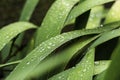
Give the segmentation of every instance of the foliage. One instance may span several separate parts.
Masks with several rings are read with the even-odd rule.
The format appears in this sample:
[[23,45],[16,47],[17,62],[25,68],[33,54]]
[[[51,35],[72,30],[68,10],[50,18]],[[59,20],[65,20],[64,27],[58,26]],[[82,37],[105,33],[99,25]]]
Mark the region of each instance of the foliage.
[[[3,27],[0,31],[0,73],[4,76],[0,79],[11,80],[33,80],[31,79],[38,80],[119,80],[120,73],[119,69],[120,63],[119,64],[120,41],[118,37],[120,36],[120,10],[119,12],[120,6],[120,0],[55,0],[54,2],[48,11],[40,26],[39,25],[35,25],[31,22],[29,22],[33,12],[38,3],[38,0],[26,0],[26,3],[21,14],[19,21],[15,22]],[[115,37],[117,41],[115,46],[110,53],[112,57],[108,59],[107,56],[101,54],[99,55],[104,56],[104,61],[100,56],[98,60],[96,55],[100,53],[97,52],[97,47],[106,43],[111,40],[115,40]],[[30,38],[26,38],[26,34],[24,31],[29,29],[37,29],[33,31],[30,35],[29,33]],[[111,1],[112,5],[107,8],[105,6],[106,4],[110,4]],[[110,54],[106,52],[108,51],[103,50],[99,48],[103,53]],[[80,26],[78,24],[79,22],[86,25]],[[6,70],[11,70],[7,73]],[[89,18],[85,17],[87,12],[87,17]],[[72,30],[66,30],[70,28]],[[24,40],[26,41],[24,46]],[[69,27],[72,25],[73,28]],[[111,48],[108,49],[111,50]]]

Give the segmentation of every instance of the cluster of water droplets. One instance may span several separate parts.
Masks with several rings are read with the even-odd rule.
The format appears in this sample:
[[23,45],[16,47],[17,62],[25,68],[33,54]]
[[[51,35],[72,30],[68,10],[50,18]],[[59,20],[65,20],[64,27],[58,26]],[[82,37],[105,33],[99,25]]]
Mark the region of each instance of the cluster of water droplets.
[[[39,62],[45,58],[52,50],[53,49],[54,51],[56,44],[56,42],[59,42],[60,43],[64,41],[64,37],[60,35],[61,36],[57,36],[50,39],[49,41],[43,42],[29,54],[32,54],[31,58],[32,56],[31,61],[31,62],[37,59],[38,61]],[[31,63],[29,62],[25,63],[28,65]]]

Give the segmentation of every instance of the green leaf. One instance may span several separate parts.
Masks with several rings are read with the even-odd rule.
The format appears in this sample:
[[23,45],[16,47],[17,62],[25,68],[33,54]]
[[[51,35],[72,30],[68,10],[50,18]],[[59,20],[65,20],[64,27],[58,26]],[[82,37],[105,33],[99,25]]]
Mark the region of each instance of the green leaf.
[[[26,0],[26,2],[23,8],[21,15],[19,19],[19,21],[29,21],[33,12],[34,12],[35,8],[37,5],[39,1],[40,0]],[[23,39],[24,33],[23,33],[19,35],[15,42],[16,45],[21,46],[21,45]]]
[[12,41],[9,41],[11,42],[7,43],[6,47],[5,45],[4,47],[1,51],[2,61],[4,61],[6,59],[10,52],[10,48],[12,44]]
[[56,0],[52,6],[49,10],[47,14],[46,15],[46,16],[43,21],[40,28],[37,30],[35,41],[35,46],[37,46],[42,42],[61,33],[61,31],[63,27],[67,17],[72,7],[78,2],[80,1],[78,0]]
[[[120,74],[118,68],[119,70],[118,66],[119,68],[120,64],[115,62],[120,60],[119,59],[120,55],[119,56],[120,50],[119,52],[120,48],[119,50],[120,46],[120,41],[119,39],[117,46],[112,54],[112,61],[110,65],[110,66],[103,75],[105,77],[97,76],[101,78],[99,79],[108,80],[106,79],[113,80],[119,80],[119,78]],[[111,23],[109,22],[119,21],[120,19],[120,10],[119,12],[120,4],[119,6],[120,2],[119,0],[116,0],[116,1],[113,5],[108,14],[106,18],[105,23]]]
[[120,68],[119,70],[120,64],[117,62],[120,60],[119,56],[120,58],[120,53],[119,55],[120,51],[120,41],[117,46],[113,52],[112,55],[112,60],[107,70],[97,76],[95,80],[119,80],[120,78]]
[[[99,6],[94,7],[91,9],[88,21],[86,28],[89,29],[95,28],[98,27],[98,24],[99,26],[103,17],[103,13],[104,9],[103,5],[99,5]],[[95,62],[94,69],[94,75],[103,71],[105,68],[100,69],[102,68],[100,67],[104,67],[99,64],[95,64],[99,62]],[[106,67],[106,66],[105,65],[105,67]]]
[[[33,12],[34,12],[35,8],[40,0],[26,0],[26,2],[23,8],[21,15],[19,19],[19,21],[29,21],[31,17]],[[20,46],[21,46],[23,38],[24,38],[24,34],[26,33],[21,33],[17,38],[15,42],[14,43],[15,45]],[[14,49],[14,51],[15,51],[15,50]]]
[[35,9],[36,6],[39,1],[40,0],[26,0],[26,2],[24,8],[23,8],[21,16],[19,20],[22,21],[28,21],[30,18],[32,14]]
[[93,73],[94,69],[94,49],[92,49],[88,51],[85,56],[76,66],[77,67],[74,67],[62,72],[57,75],[56,75],[49,79],[50,80],[92,80]]
[[[120,59],[120,42],[119,42],[112,55],[112,61],[109,67],[106,72],[105,76],[103,80],[119,80],[120,78],[120,70],[119,66],[120,68],[120,63],[118,62]],[[120,32],[119,33],[120,35]]]
[[100,60],[102,61],[97,61],[95,62],[94,75],[99,74],[106,70],[108,68],[111,61],[109,60]]
[[[95,29],[81,30],[73,31],[66,33],[64,33],[60,35],[50,38],[51,39],[44,41],[46,42],[43,42],[31,52],[26,56],[28,57],[25,57],[21,63],[17,66],[7,78],[6,80],[23,80],[36,66],[47,56],[53,51],[60,46],[66,42],[72,39],[85,35],[92,34],[96,34],[106,31],[113,29],[119,26],[120,23],[116,22],[118,23],[108,24],[110,25],[105,25],[105,27]],[[14,77],[15,76],[17,77]]]
[[22,32],[31,28],[36,28],[36,26],[30,23],[26,22],[17,22],[12,24],[11,24],[4,27],[0,30],[0,50],[12,39],[17,35]]
[[98,45],[103,43],[107,41],[116,37],[119,37],[120,35],[120,28],[118,29],[117,29],[103,33],[101,37],[96,40],[91,46],[90,48],[92,48],[98,46]]
[[[60,54],[62,55],[58,55],[55,57],[51,57],[53,58],[49,60],[49,59],[44,62],[42,64],[38,64],[40,65],[32,71],[28,77],[28,78],[35,77],[39,76],[43,74],[47,71],[47,72],[53,69],[57,66],[59,66],[57,65],[61,66],[61,72],[65,67],[66,65],[73,56],[74,55],[79,51],[86,45],[97,38],[98,36],[91,38],[84,38],[80,40],[79,40],[75,43],[74,43],[67,48],[66,48],[60,52],[56,54]],[[90,15],[96,15],[97,13],[101,14],[101,12],[103,9],[103,7],[102,6],[98,6],[95,8],[93,8]],[[96,16],[95,19],[97,18],[97,21],[100,21],[101,20],[101,16],[97,17]],[[96,25],[97,26],[100,24],[97,22]],[[91,21],[89,22],[88,20],[88,23],[93,23]],[[88,26],[88,28],[90,27],[92,26]],[[94,19],[94,18],[92,19],[93,21]],[[50,72],[49,74],[51,74]]]
[[73,20],[78,16],[82,14],[92,8],[98,5],[99,5],[110,2],[115,1],[113,0],[86,0],[80,3],[75,7],[73,8],[68,17],[66,23],[67,24]]
[[119,3],[120,5],[120,0],[116,0],[116,2],[115,2],[110,10],[107,15],[105,21],[105,23],[108,23],[118,21],[120,20],[120,9],[119,11],[120,7]]
[[86,26],[87,29],[90,29],[95,28],[99,26],[102,18],[103,17],[102,14],[103,16],[103,11],[104,9],[102,5],[98,6],[97,6],[91,9],[90,14],[87,25]]
[[67,48],[56,54],[59,54],[53,57],[49,58],[48,58],[40,64],[39,65],[39,66],[32,71],[33,72],[29,74],[28,78],[40,76],[46,72],[47,72],[57,67],[57,66],[61,66],[62,69],[64,69],[66,65],[70,60],[73,56],[74,55],[84,47],[91,42],[97,38],[99,37],[97,36],[95,36],[95,37],[83,39],[84,40],[79,40],[79,41],[71,45]]
[[21,60],[17,60],[19,61],[10,62],[5,64],[0,64],[0,68],[3,67],[15,64],[17,64],[21,62]]
[[104,76],[105,76],[106,70],[104,71],[95,77],[95,80],[103,80]]

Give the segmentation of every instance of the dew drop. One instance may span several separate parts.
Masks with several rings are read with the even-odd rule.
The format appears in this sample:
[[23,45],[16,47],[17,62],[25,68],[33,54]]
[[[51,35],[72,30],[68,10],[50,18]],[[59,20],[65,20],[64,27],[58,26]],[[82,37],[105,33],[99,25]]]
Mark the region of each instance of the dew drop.
[[27,65],[31,64],[29,63],[31,62],[27,62]]
[[52,47],[49,46],[46,48],[50,49]]
[[86,72],[86,69],[84,69],[83,72]]
[[103,27],[102,23],[100,26],[101,27]]
[[49,43],[49,45],[52,45],[52,43]]
[[82,77],[83,77],[83,74],[79,75]]
[[6,38],[9,38],[9,36],[6,36]]
[[86,63],[90,62],[88,61],[87,59]]
[[52,46],[55,46],[55,44],[52,44]]
[[60,76],[57,78],[61,79],[63,77]]
[[95,61],[95,65],[99,65],[101,63],[97,61],[96,63]]
[[75,67],[72,67],[73,70]]

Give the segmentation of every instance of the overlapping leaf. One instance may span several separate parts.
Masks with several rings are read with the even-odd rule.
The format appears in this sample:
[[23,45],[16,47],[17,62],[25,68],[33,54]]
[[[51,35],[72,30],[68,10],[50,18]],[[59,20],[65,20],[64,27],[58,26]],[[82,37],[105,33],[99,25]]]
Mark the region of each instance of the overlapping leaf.
[[[119,52],[120,54],[120,48],[119,50],[120,46],[119,44],[120,44],[119,42],[117,46],[118,47],[116,47],[114,52],[113,53],[112,60],[110,65],[106,71],[97,76],[96,80],[119,80],[120,72],[119,73],[119,68],[117,67],[120,67],[120,64],[115,61],[119,61],[119,56],[120,58]],[[116,35],[113,37],[118,36],[116,37],[120,36],[120,29],[115,30],[115,33],[112,35]],[[114,34],[119,34],[117,35]],[[110,35],[110,34],[109,33],[109,35]],[[103,36],[104,36],[104,35],[103,34]],[[99,40],[100,40],[100,39],[99,38]]]
[[104,11],[103,5],[98,5],[100,6],[97,6],[91,9],[89,17],[88,22],[86,26],[87,29],[90,29],[95,28],[99,26],[102,18],[103,16],[103,9]]
[[54,76],[48,80],[92,80],[94,65],[93,67],[94,63],[94,49],[91,49],[91,50],[87,52],[86,56],[76,65],[76,67],[71,68],[73,69],[69,69],[55,76]]
[[120,31],[119,33],[120,29],[115,29],[117,30],[113,30],[108,32],[103,33],[101,37],[96,40],[92,45],[91,47],[95,47],[101,44],[102,43],[106,42],[107,41],[116,37],[120,36]]
[[109,12],[108,13],[106,17],[105,23],[108,23],[118,21],[120,20],[120,9],[119,11],[120,7],[120,4],[119,6],[120,2],[119,0],[116,0],[116,1],[113,5]]
[[[34,11],[37,4],[39,0],[26,0],[26,2],[23,8],[19,21],[29,21],[29,19],[30,19],[33,12]],[[13,42],[12,42],[8,44],[3,48],[4,49],[0,52],[2,53],[2,57],[3,57],[4,55],[5,57],[3,58],[2,59],[4,60],[6,58],[7,55],[8,56],[9,55],[12,45]],[[15,45],[20,46],[21,46],[22,41],[23,39],[24,33],[21,33],[17,38],[15,42]],[[14,50],[15,50],[15,49],[14,48]]]
[[[120,42],[119,42],[113,53],[112,57],[112,61],[109,67],[106,72],[105,76],[103,80],[119,80],[120,78],[120,68],[119,70],[120,65],[118,61],[120,60]],[[119,33],[120,33],[120,32],[119,31]]]
[[[11,80],[15,79],[16,80],[16,79],[19,80],[23,80],[29,73],[30,72],[38,65],[41,61],[53,51],[61,45],[70,40],[84,35],[92,34],[96,34],[106,31],[113,29],[119,26],[120,24],[119,22],[117,22],[112,24],[106,25],[106,26],[102,28],[83,30],[74,31],[66,33],[64,33],[55,37],[53,37],[46,41],[42,43],[37,47],[23,59],[23,60],[14,70],[7,78],[6,80]],[[15,76],[17,77],[14,77]]]
[[110,2],[115,1],[113,0],[86,0],[84,1],[76,6],[76,7],[73,8],[68,17],[66,23],[67,24],[77,17],[78,16],[82,14],[92,8],[98,5],[99,5]]
[[108,68],[111,61],[109,60],[102,60],[100,61],[96,61],[95,63],[95,67],[94,71],[95,69],[94,73],[95,75],[98,74],[102,73],[104,71]]
[[36,26],[30,23],[24,22],[17,22],[12,24],[11,24],[7,26],[6,26],[0,30],[0,50],[12,39],[17,35],[22,32],[28,29],[32,28],[36,28]]
[[[113,4],[113,5],[109,12],[108,13],[107,17],[106,15],[105,23],[108,23],[118,21],[120,20],[120,14],[119,16],[120,11],[118,10],[120,7],[119,5],[120,1],[118,0]],[[107,71],[104,72],[100,74],[96,77],[96,80],[103,80]],[[109,74],[110,73],[107,73],[107,78]],[[113,33],[112,35],[114,35]],[[116,17],[116,15],[117,15],[117,16]],[[119,42],[120,42],[120,41],[119,40]],[[113,66],[114,66],[114,65],[113,64]],[[109,72],[109,71],[108,70],[108,72]],[[111,79],[112,79],[112,78],[111,77]],[[113,78],[113,80],[114,80],[114,79]]]
[[57,67],[57,66],[61,66],[62,69],[60,70],[64,69],[67,64],[73,55],[75,55],[75,53],[76,53],[88,44],[92,41],[98,37],[99,36],[94,36],[96,37],[88,38],[85,40],[78,40],[80,41],[73,44],[67,48],[57,54],[60,54],[53,57],[49,58],[41,63],[42,64],[38,64],[40,65],[31,72],[33,73],[30,73],[28,77],[30,78],[31,77],[36,77],[41,75],[48,71],[49,71]]
[[35,42],[35,46],[39,45],[40,43],[50,38],[59,34],[60,34],[65,22],[68,15],[72,7],[78,2],[80,1],[78,0],[56,0],[52,6],[49,10],[47,14],[46,15],[46,16],[43,21],[40,28],[37,30]]

